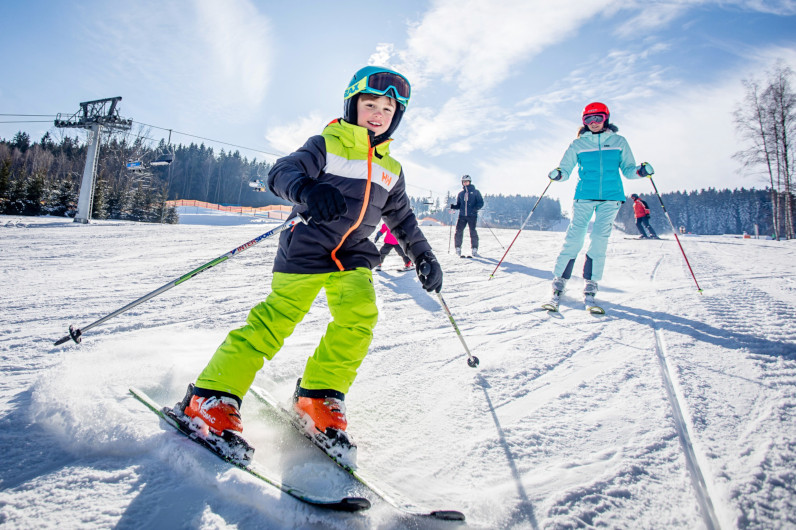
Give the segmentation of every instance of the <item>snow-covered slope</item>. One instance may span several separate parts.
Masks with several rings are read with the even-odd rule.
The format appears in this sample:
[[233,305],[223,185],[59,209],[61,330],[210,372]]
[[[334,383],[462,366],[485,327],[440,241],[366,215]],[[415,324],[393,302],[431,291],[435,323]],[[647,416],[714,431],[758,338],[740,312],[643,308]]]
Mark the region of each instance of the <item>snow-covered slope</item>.
[[[585,313],[580,298],[581,279],[573,277],[558,316],[536,308],[550,296],[551,268],[564,234],[524,231],[491,281],[489,277],[516,230],[481,231],[481,259],[465,260],[450,254],[448,227],[423,227],[445,270],[443,295],[480,367],[468,368],[463,347],[435,297],[423,292],[413,273],[392,272],[401,262],[395,254],[375,278],[381,314],[372,348],[347,399],[349,430],[359,446],[359,466],[391,487],[395,494],[440,509],[460,509],[472,528],[697,528],[712,524],[727,528],[786,528],[796,526],[796,248],[793,243],[720,237],[685,237],[682,241],[704,294],[699,295],[675,241],[635,241],[615,232],[598,298],[608,312],[602,317]],[[86,333],[81,344],[52,345],[71,325],[84,326],[273,227],[269,224],[233,226],[149,225],[103,221],[81,226],[61,219],[4,217],[0,219],[0,450],[0,524],[5,527],[234,528],[426,528],[431,521],[407,518],[361,489],[340,470],[278,423],[251,396],[243,401],[244,434],[257,447],[256,460],[286,480],[320,492],[365,494],[373,499],[373,509],[355,515],[310,508],[240,472],[162,426],[154,415],[129,396],[126,389],[136,385],[168,405],[179,399],[229,330],[242,323],[250,307],[268,295],[275,241],[267,241]],[[255,383],[287,398],[330,318],[322,296],[278,356],[261,371]]]

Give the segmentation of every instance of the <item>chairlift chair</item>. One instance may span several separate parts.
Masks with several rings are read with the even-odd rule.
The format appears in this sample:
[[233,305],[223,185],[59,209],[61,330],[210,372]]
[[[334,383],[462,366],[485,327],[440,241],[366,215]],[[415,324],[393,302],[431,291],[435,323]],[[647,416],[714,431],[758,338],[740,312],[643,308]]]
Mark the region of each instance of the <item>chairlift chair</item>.
[[158,154],[154,160],[150,164],[150,166],[168,166],[173,162],[174,158],[174,151],[172,147],[168,146],[166,147],[160,148]]
[[251,180],[248,185],[254,189],[254,191],[260,192],[264,192],[267,191],[267,187],[264,181],[259,179],[255,179],[257,180]]

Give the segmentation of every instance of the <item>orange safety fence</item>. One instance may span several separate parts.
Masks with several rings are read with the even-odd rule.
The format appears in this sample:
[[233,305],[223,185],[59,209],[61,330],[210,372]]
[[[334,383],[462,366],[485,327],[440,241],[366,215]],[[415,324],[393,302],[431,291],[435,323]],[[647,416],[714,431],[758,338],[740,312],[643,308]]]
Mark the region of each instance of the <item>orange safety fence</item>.
[[232,206],[215,204],[203,201],[179,199],[167,201],[166,205],[172,207],[189,206],[245,215],[262,216],[275,219],[287,219],[292,207],[284,205],[271,205],[260,207]]

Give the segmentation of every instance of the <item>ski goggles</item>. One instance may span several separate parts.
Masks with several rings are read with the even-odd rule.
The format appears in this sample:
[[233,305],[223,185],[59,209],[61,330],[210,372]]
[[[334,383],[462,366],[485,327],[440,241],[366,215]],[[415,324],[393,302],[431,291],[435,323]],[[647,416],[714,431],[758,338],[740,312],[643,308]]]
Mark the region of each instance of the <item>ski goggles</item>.
[[[348,99],[353,96],[359,93],[366,93],[384,96],[392,97],[404,106],[408,105],[411,91],[409,82],[403,77],[398,74],[389,72],[376,72],[358,81],[347,88],[344,94],[344,99]],[[392,95],[388,94],[392,90]]]
[[583,124],[587,126],[594,123],[598,124],[604,122],[607,117],[603,114],[591,114],[583,117]]

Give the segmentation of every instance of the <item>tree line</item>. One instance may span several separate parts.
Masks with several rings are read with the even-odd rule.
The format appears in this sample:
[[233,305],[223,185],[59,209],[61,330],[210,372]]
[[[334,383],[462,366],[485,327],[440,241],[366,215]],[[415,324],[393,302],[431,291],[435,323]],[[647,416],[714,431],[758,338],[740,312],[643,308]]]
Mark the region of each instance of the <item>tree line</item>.
[[[755,233],[755,226],[760,234],[775,237],[770,190],[740,189],[731,190],[727,189],[721,190],[711,188],[698,191],[684,192],[674,192],[661,194],[661,200],[654,194],[639,194],[640,198],[646,202],[651,212],[650,223],[653,229],[659,234],[671,232],[671,228],[661,205],[662,201],[676,230],[684,229],[688,233],[708,235]],[[632,200],[628,200],[621,207],[615,221],[616,225],[625,232],[633,234],[637,233]]]
[[[253,207],[288,203],[267,191],[256,191],[248,183],[265,180],[271,164],[255,160],[248,160],[237,151],[217,153],[203,144],[169,146],[163,140],[154,148],[148,147],[141,135],[118,133],[104,138],[100,151],[93,205],[92,218],[158,222],[178,222],[174,209],[166,207],[166,200],[185,199]],[[74,216],[88,146],[77,138],[65,136],[57,143],[48,133],[38,142],[32,142],[26,133],[18,132],[11,141],[0,139],[0,213],[16,215],[41,215]],[[788,173],[783,167],[781,171],[783,191],[749,189],[685,191],[662,194],[663,201],[676,228],[683,226],[689,232],[700,234],[731,234],[754,233],[756,224],[760,234],[789,237],[785,221],[789,219],[792,235],[794,202],[784,187]],[[485,205],[479,220],[481,225],[499,228],[519,228],[539,198],[533,196],[484,194]],[[559,200],[543,197],[527,224],[526,229],[548,230],[561,228],[567,224]],[[419,218],[431,217],[445,224],[455,223],[459,212],[448,209],[456,196],[448,192],[444,200],[410,197],[411,205]],[[643,197],[652,210],[651,224],[658,234],[669,232],[670,228],[657,197],[651,194]],[[629,233],[636,233],[631,201],[621,207],[616,222],[618,227]],[[152,162],[166,153],[174,156],[169,166],[151,166]],[[143,169],[127,170],[128,162],[140,162]]]
[[[479,213],[479,225],[487,225],[498,228],[515,228],[520,226],[538,199],[538,197],[517,195],[495,195],[483,194],[484,207]],[[450,210],[449,206],[456,202],[456,195],[448,192],[443,200],[437,198],[433,201],[427,198],[416,198],[410,197],[410,204],[418,218],[430,217],[446,225],[455,224],[458,218],[459,212],[455,210]],[[543,197],[526,227],[530,229],[547,230],[552,229],[566,219],[562,214],[559,200]]]
[[[91,217],[95,219],[117,219],[150,222],[177,222],[177,213],[166,205],[166,201],[183,198],[223,204],[256,206],[288,203],[268,192],[255,191],[248,183],[265,178],[271,166],[267,162],[243,158],[239,151],[229,152],[222,150],[218,153],[202,144],[168,146],[162,139],[156,147],[150,147],[145,130],[135,135],[128,131],[103,135],[98,159]],[[20,131],[10,140],[0,139],[0,214],[75,216],[88,145],[77,137],[64,136],[57,143],[48,132],[37,142],[33,142],[27,133]],[[173,161],[167,165],[151,165],[166,154]]]

